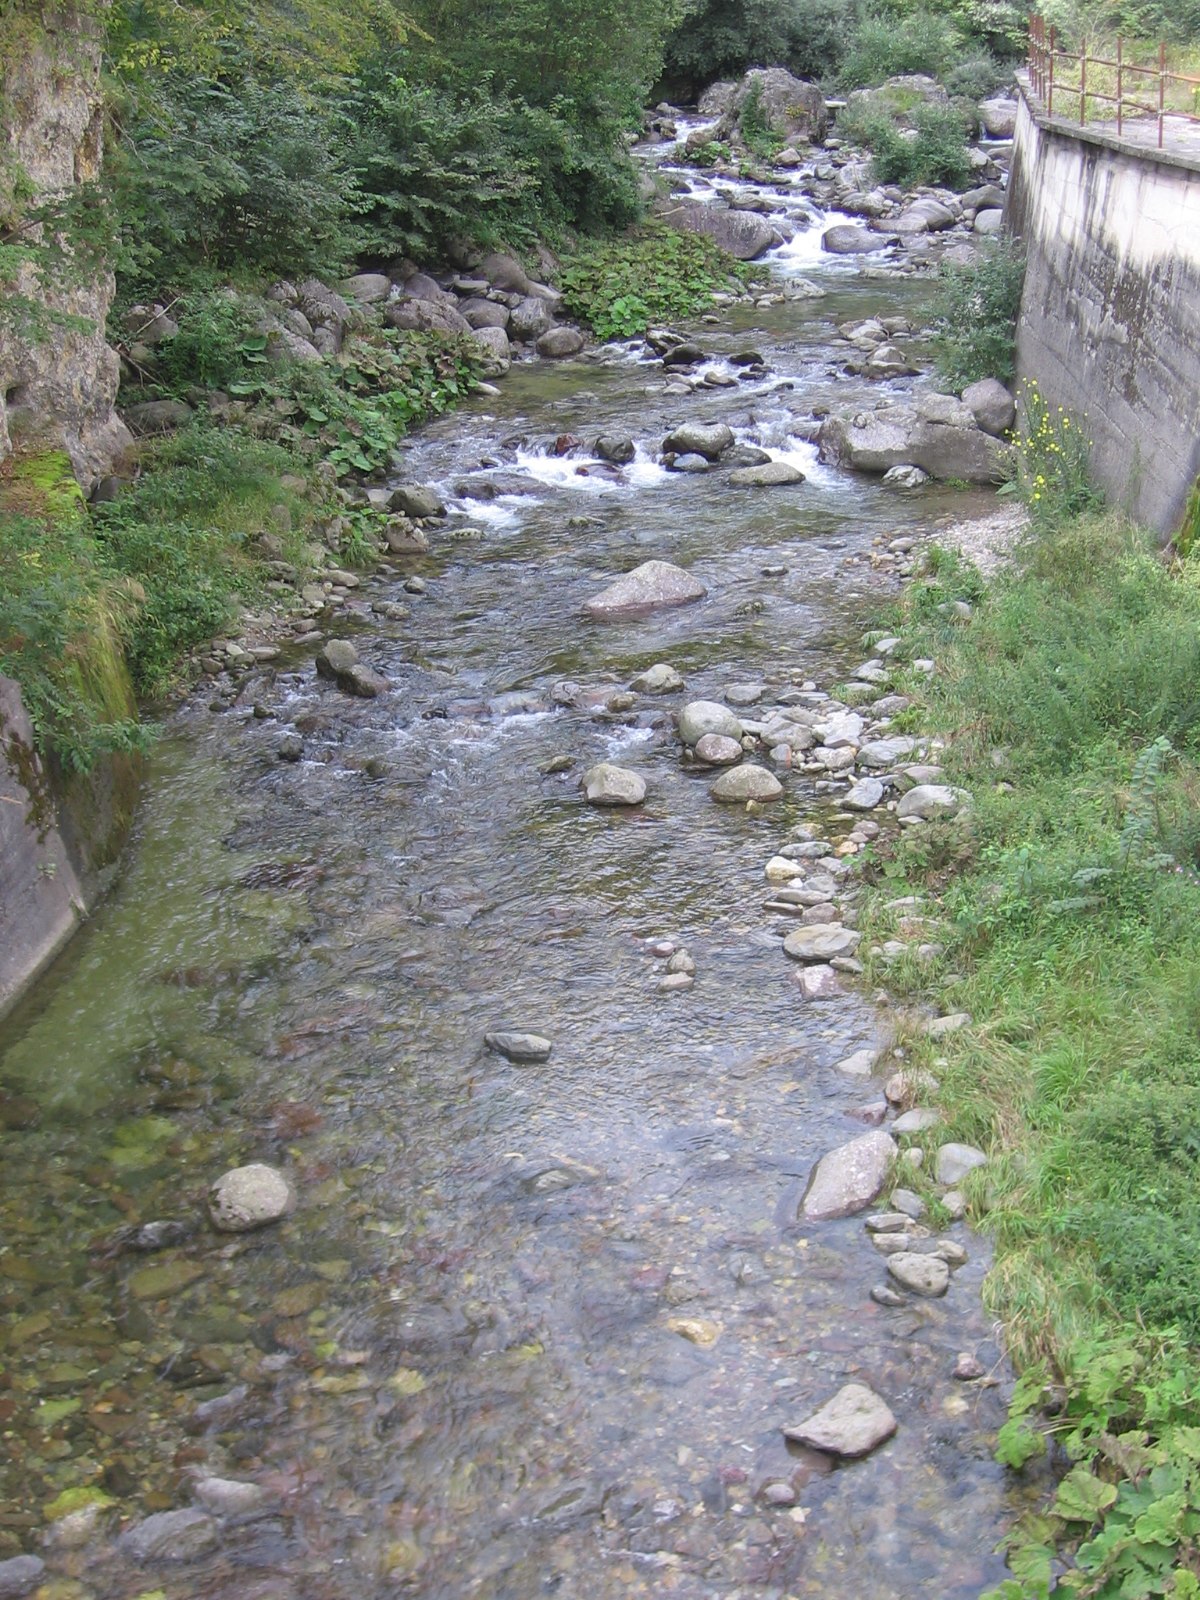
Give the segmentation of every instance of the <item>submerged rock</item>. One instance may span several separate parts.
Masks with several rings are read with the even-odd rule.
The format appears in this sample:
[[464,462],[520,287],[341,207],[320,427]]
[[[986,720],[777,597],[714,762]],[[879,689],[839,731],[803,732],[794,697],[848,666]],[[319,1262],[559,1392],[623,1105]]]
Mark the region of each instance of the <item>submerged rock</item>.
[[139,1563],[155,1561],[184,1562],[196,1559],[210,1551],[217,1542],[216,1525],[209,1515],[193,1507],[151,1515],[127,1530],[119,1541],[119,1548]]
[[804,1422],[783,1429],[786,1438],[820,1451],[849,1459],[864,1457],[894,1434],[897,1428],[896,1419],[887,1404],[866,1385],[853,1383],[844,1386],[835,1396]]
[[586,603],[583,609],[587,615],[597,619],[630,616],[689,603],[702,598],[708,593],[705,586],[682,568],[660,560],[651,560],[640,565],[614,582]]
[[731,473],[728,480],[731,485],[739,487],[774,486],[796,485],[805,481],[805,476],[799,469],[788,463],[780,461],[771,461],[765,464],[741,468]]
[[280,1221],[294,1206],[294,1193],[288,1180],[280,1170],[263,1163],[252,1163],[227,1172],[213,1184],[209,1196],[209,1207],[214,1227],[223,1232],[245,1232]]
[[485,1044],[492,1051],[515,1063],[541,1063],[548,1059],[552,1050],[552,1042],[545,1037],[529,1032],[506,1030],[485,1033]]

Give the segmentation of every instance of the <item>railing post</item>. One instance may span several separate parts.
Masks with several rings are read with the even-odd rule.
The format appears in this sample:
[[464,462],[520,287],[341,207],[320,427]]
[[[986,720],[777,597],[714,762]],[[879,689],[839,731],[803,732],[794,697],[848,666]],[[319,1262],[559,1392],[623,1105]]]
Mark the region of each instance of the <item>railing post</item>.
[[1049,72],[1046,101],[1048,117],[1053,115],[1053,100],[1055,83],[1056,49],[1057,32],[1056,27],[1052,25],[1050,30],[1049,43]]
[[1087,70],[1087,40],[1086,36],[1081,40],[1080,57],[1080,100],[1079,121],[1082,126],[1086,121],[1086,92]]
[[1116,44],[1117,66],[1117,126],[1118,138],[1123,132],[1123,43],[1121,37],[1118,33]]
[[1162,150],[1164,142],[1164,120],[1166,59],[1165,42],[1160,41],[1159,50],[1159,98],[1158,121],[1158,148]]

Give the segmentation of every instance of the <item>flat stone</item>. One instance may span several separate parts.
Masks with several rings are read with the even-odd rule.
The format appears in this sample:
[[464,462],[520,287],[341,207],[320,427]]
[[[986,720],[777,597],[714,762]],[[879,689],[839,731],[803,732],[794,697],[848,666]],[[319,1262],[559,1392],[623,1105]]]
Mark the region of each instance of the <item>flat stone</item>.
[[440,517],[445,515],[446,507],[439,492],[431,486],[413,485],[400,485],[392,491],[390,505],[393,510],[414,518]]
[[896,1143],[887,1132],[872,1130],[824,1155],[814,1167],[801,1207],[802,1215],[811,1220],[825,1220],[852,1215],[866,1208],[881,1191],[887,1180],[896,1156]]
[[485,1036],[485,1044],[492,1051],[515,1063],[541,1063],[548,1059],[552,1050],[551,1040],[534,1033],[514,1030],[489,1031]]
[[805,962],[827,962],[834,957],[852,954],[860,942],[860,933],[837,923],[820,923],[810,926],[797,928],[784,939],[784,951],[792,959]]
[[330,679],[337,679],[341,674],[349,671],[358,661],[358,652],[350,641],[334,639],[326,642],[315,659],[315,668],[318,675]]
[[901,1213],[911,1220],[919,1220],[926,1214],[927,1208],[923,1199],[914,1192],[905,1188],[897,1188],[892,1191],[891,1202],[896,1211]]
[[209,1207],[214,1227],[223,1232],[245,1232],[280,1221],[293,1207],[295,1197],[289,1181],[278,1169],[263,1163],[252,1163],[227,1172],[213,1184],[209,1194]]
[[950,1277],[949,1268],[946,1262],[933,1255],[910,1252],[902,1252],[888,1257],[886,1270],[903,1287],[919,1295],[927,1297],[938,1297],[946,1293]]
[[205,1270],[202,1264],[193,1260],[180,1259],[141,1268],[131,1274],[128,1283],[129,1290],[137,1299],[150,1300],[166,1299],[180,1292],[205,1276]]
[[216,1525],[211,1517],[198,1509],[185,1508],[151,1515],[127,1530],[118,1541],[119,1548],[139,1563],[154,1561],[185,1562],[196,1559],[210,1551],[217,1543]]
[[856,1459],[866,1456],[896,1432],[897,1422],[888,1405],[866,1385],[851,1383],[843,1387],[835,1396],[804,1422],[784,1429],[785,1438],[819,1451],[848,1459]]
[[940,1184],[954,1186],[961,1182],[970,1172],[987,1164],[988,1158],[984,1152],[970,1145],[951,1142],[938,1147],[935,1170],[937,1180]]
[[764,869],[764,875],[769,882],[780,884],[790,883],[794,879],[803,878],[805,874],[803,865],[784,856],[776,855],[769,860]]
[[690,603],[704,597],[708,591],[695,577],[677,566],[658,560],[651,560],[640,565],[614,582],[585,604],[583,610],[589,616],[599,620],[634,615]]
[[982,1378],[986,1372],[982,1363],[970,1352],[959,1352],[952,1373],[953,1378],[960,1381],[973,1381]]
[[713,799],[724,803],[769,802],[783,797],[784,789],[778,778],[764,768],[756,765],[746,764],[725,772],[711,785],[710,792]]
[[692,988],[694,984],[694,975],[684,972],[669,973],[660,980],[657,986],[659,993],[667,993],[684,992]]
[[588,803],[599,806],[630,806],[640,804],[646,797],[646,783],[637,773],[611,763],[603,762],[595,765],[584,774],[582,783]]
[[869,1232],[888,1234],[902,1233],[907,1230],[911,1220],[908,1215],[900,1211],[892,1211],[869,1214],[864,1221],[864,1226]]
[[744,753],[741,742],[737,739],[714,733],[706,733],[697,740],[694,747],[695,757],[705,764],[715,766],[728,766],[740,761]]
[[763,487],[793,485],[805,482],[805,474],[789,463],[778,461],[771,461],[764,464],[737,469],[730,474],[728,481],[734,487]]
[[925,1030],[926,1035],[933,1038],[941,1038],[960,1031],[971,1023],[972,1019],[970,1014],[965,1012],[958,1012],[931,1019],[926,1023]]
[[946,1192],[942,1197],[942,1204],[952,1219],[959,1220],[965,1216],[967,1208],[966,1198],[961,1191],[954,1189]]

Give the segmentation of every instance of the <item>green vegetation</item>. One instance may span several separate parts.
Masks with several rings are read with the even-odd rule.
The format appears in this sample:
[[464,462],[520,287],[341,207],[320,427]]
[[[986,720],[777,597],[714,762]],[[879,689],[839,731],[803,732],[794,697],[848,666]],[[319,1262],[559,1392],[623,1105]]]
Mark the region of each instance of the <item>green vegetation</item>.
[[[1101,510],[1085,478],[1087,447],[1074,422],[1026,393],[1019,484],[1035,519],[1013,566],[988,583],[957,558],[935,549],[899,614],[903,659],[936,658],[933,677],[897,672],[914,703],[907,724],[944,737],[946,778],[972,796],[957,819],[904,833],[869,865],[868,937],[890,937],[898,915],[888,902],[916,893],[939,912],[936,959],[904,958],[872,973],[912,1001],[971,1014],[973,1026],[935,1041],[912,1029],[907,1065],[936,1073],[948,1136],[983,1146],[991,1161],[966,1183],[974,1220],[994,1233],[997,1260],[985,1291],[1022,1372],[997,1455],[1017,1471],[1053,1438],[1071,1465],[1046,1510],[1024,1516],[1011,1538],[1011,1577],[989,1600],[1043,1600],[1052,1591],[1105,1598],[1198,1595],[1200,1562],[1200,1360],[1200,991],[1194,949],[1200,894],[1200,568],[1193,555],[1168,566],[1150,535]],[[965,624],[952,607],[965,599],[973,610]]]
[[681,233],[665,227],[647,227],[635,239],[584,247],[567,260],[559,277],[566,307],[572,315],[587,323],[601,339],[633,337],[659,322],[696,315],[710,308],[714,291],[741,288],[754,271],[738,265],[703,236]]
[[1014,373],[1015,333],[1024,276],[1024,258],[1020,250],[1008,241],[987,241],[975,262],[968,265],[943,264],[939,271],[938,291],[933,308],[937,367],[942,380],[958,390],[986,376],[1008,383]]
[[918,104],[908,117],[916,134],[909,138],[899,127],[896,119],[881,107],[849,108],[839,119],[839,131],[847,138],[872,152],[872,179],[879,183],[895,183],[904,186],[935,184],[963,190],[972,178],[966,139],[969,125],[964,113],[954,105]]

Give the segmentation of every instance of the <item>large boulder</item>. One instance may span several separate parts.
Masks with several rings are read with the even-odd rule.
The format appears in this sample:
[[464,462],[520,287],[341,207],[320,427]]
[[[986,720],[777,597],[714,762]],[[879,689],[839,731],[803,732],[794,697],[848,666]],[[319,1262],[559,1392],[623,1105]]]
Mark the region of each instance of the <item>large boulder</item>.
[[345,296],[361,305],[368,305],[381,303],[387,300],[391,294],[392,284],[390,279],[386,274],[372,273],[361,273],[341,281],[340,288]]
[[537,338],[535,348],[540,356],[551,359],[560,359],[572,356],[580,352],[584,344],[584,337],[578,328],[565,325],[550,327]]
[[980,103],[978,110],[981,124],[986,135],[991,138],[1002,139],[1011,139],[1014,134],[1019,103],[1014,99],[1003,97],[996,97]]
[[560,297],[557,291],[532,279],[518,261],[514,257],[501,253],[494,253],[485,257],[478,267],[479,274],[495,288],[527,297],[535,297],[550,301],[557,301]]
[[711,786],[710,793],[713,799],[719,802],[740,804],[752,801],[759,803],[769,802],[782,798],[784,789],[778,778],[761,766],[747,764],[736,767],[722,774]]
[[397,330],[468,334],[472,331],[469,324],[455,306],[417,298],[408,297],[387,304],[383,319]]
[[526,296],[512,308],[508,329],[511,338],[522,341],[534,341],[552,327],[554,319],[552,308],[545,298],[537,296]]
[[904,209],[902,213],[889,224],[893,231],[905,237],[932,232],[944,231],[954,226],[957,219],[955,212],[938,200],[929,195],[918,199]]
[[[701,117],[710,118],[719,118],[730,109],[738,86],[731,81],[717,81],[704,90],[697,103],[697,109]],[[706,137],[712,137],[711,130],[704,130]]]
[[896,466],[914,464],[934,477],[980,483],[999,482],[1006,476],[1011,456],[1010,448],[978,428],[956,427],[924,419],[912,406],[888,406],[876,411],[834,415],[824,419],[817,438],[822,461],[861,471],[883,473]]
[[472,341],[482,350],[484,357],[484,374],[488,377],[502,376],[509,371],[511,363],[511,350],[507,333],[501,326],[483,326],[475,329],[471,335]]
[[707,236],[728,254],[740,260],[754,260],[780,241],[775,229],[767,219],[753,212],[733,210],[719,203],[673,199],[656,204],[655,211],[659,218],[677,229]]
[[821,242],[823,251],[833,254],[847,255],[872,253],[887,248],[891,241],[889,237],[853,224],[837,224],[824,231]]
[[693,747],[707,735],[716,735],[739,742],[743,734],[742,723],[735,713],[719,702],[699,700],[687,703],[679,714],[678,729],[680,738],[685,745]]
[[659,560],[651,560],[640,565],[615,581],[585,604],[585,615],[600,620],[643,614],[656,610],[678,606],[703,598],[707,592],[705,586],[691,574],[675,565]]
[[805,474],[790,463],[774,460],[763,464],[738,469],[730,474],[729,483],[737,487],[762,487],[795,485],[805,481]]
[[724,137],[738,131],[745,138],[743,119],[748,102],[756,107],[756,118],[771,132],[791,145],[799,141],[819,143],[824,139],[828,124],[828,115],[824,94],[815,84],[795,77],[783,67],[750,69],[735,88],[728,111],[723,115],[720,132]]
[[458,309],[472,329],[495,328],[507,330],[511,319],[509,308],[497,302],[482,297],[474,296],[463,301],[458,305]]
[[588,803],[598,806],[624,806],[639,805],[646,797],[646,784],[639,774],[612,763],[602,762],[593,766],[583,775],[582,784]]

